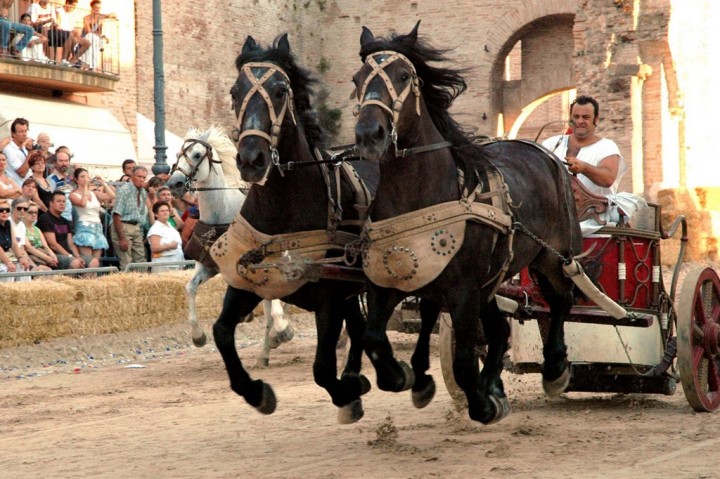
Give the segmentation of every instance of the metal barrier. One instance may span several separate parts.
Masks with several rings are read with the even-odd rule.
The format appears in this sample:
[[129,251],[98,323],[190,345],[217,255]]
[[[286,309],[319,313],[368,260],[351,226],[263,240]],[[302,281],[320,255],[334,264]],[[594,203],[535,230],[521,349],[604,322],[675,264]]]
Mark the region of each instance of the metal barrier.
[[191,260],[186,260],[182,261],[154,262],[149,262],[129,263],[122,272],[129,272],[134,270],[149,269],[156,267],[179,266],[184,266],[186,270],[188,266],[189,267],[195,267],[195,261]]
[[75,269],[42,271],[31,271],[0,273],[0,281],[4,278],[29,277],[51,276],[70,275],[77,275],[91,273],[99,273],[110,274],[119,273],[119,269],[116,267],[98,267],[96,268]]

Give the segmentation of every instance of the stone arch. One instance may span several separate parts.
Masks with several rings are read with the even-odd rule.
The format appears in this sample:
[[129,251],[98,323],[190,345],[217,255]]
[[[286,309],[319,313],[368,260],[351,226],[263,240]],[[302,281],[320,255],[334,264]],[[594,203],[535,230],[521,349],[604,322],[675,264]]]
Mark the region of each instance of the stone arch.
[[[528,108],[533,110],[544,103],[543,99],[555,99],[555,104],[550,108],[557,120],[561,120],[561,111],[569,96],[558,95],[559,92],[573,92],[576,84],[573,65],[574,42],[573,29],[577,4],[573,1],[552,3],[535,2],[505,18],[502,27],[505,32],[494,32],[500,35],[505,35],[505,40],[499,47],[490,71],[490,109],[496,132],[502,134],[519,130],[516,121],[526,121],[528,116]],[[520,41],[522,45],[519,60],[522,74],[519,79],[505,80],[506,59]],[[542,117],[539,121],[538,129],[544,122]]]

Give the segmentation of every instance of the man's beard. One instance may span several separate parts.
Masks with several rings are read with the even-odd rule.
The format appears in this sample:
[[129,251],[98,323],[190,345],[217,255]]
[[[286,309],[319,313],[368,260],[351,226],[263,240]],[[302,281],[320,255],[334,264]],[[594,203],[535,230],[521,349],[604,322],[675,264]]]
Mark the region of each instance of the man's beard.
[[63,174],[65,174],[67,172],[68,168],[67,166],[63,166],[59,167],[56,167],[56,170]]

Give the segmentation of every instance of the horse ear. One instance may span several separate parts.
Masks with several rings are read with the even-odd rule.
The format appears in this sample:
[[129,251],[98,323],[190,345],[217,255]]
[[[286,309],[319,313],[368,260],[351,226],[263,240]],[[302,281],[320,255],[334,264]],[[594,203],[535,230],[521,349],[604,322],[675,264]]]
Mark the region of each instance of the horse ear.
[[242,48],[241,53],[244,54],[250,51],[255,48],[257,44],[252,36],[248,36]]
[[278,42],[278,48],[284,50],[290,51],[290,46],[287,32],[280,37],[280,38]]
[[411,39],[413,44],[417,41],[418,36],[418,32],[421,21],[422,20],[418,20],[418,21],[413,29],[408,35],[408,39]]
[[360,43],[361,47],[363,47],[368,44],[374,41],[374,36],[373,34],[367,27],[363,26],[361,35],[360,39]]

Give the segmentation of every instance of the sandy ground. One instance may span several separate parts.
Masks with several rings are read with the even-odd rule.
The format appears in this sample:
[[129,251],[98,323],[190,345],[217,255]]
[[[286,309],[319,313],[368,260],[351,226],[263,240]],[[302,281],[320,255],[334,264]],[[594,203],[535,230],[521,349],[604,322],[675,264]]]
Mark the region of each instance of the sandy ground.
[[[538,375],[503,374],[513,412],[497,425],[485,426],[469,421],[464,411],[458,411],[442,384],[437,353],[437,336],[433,336],[433,374],[439,386],[436,398],[425,410],[413,408],[409,393],[392,394],[373,389],[364,399],[365,417],[353,425],[338,425],[335,409],[325,392],[313,383],[311,369],[315,343],[312,319],[305,314],[290,318],[298,331],[294,340],[272,353],[270,369],[256,369],[261,323],[256,322],[238,327],[238,344],[252,375],[270,381],[278,397],[278,410],[271,416],[263,416],[230,391],[221,359],[212,344],[198,350],[190,345],[187,327],[181,324],[143,332],[79,339],[65,339],[34,346],[0,350],[0,476],[10,478],[106,477],[111,478],[365,478],[506,477],[539,478],[718,478],[718,415],[693,413],[680,390],[673,396],[570,393],[552,401],[543,396]],[[390,332],[398,357],[410,359],[415,335]],[[374,373],[366,361],[366,373],[374,383]]]

